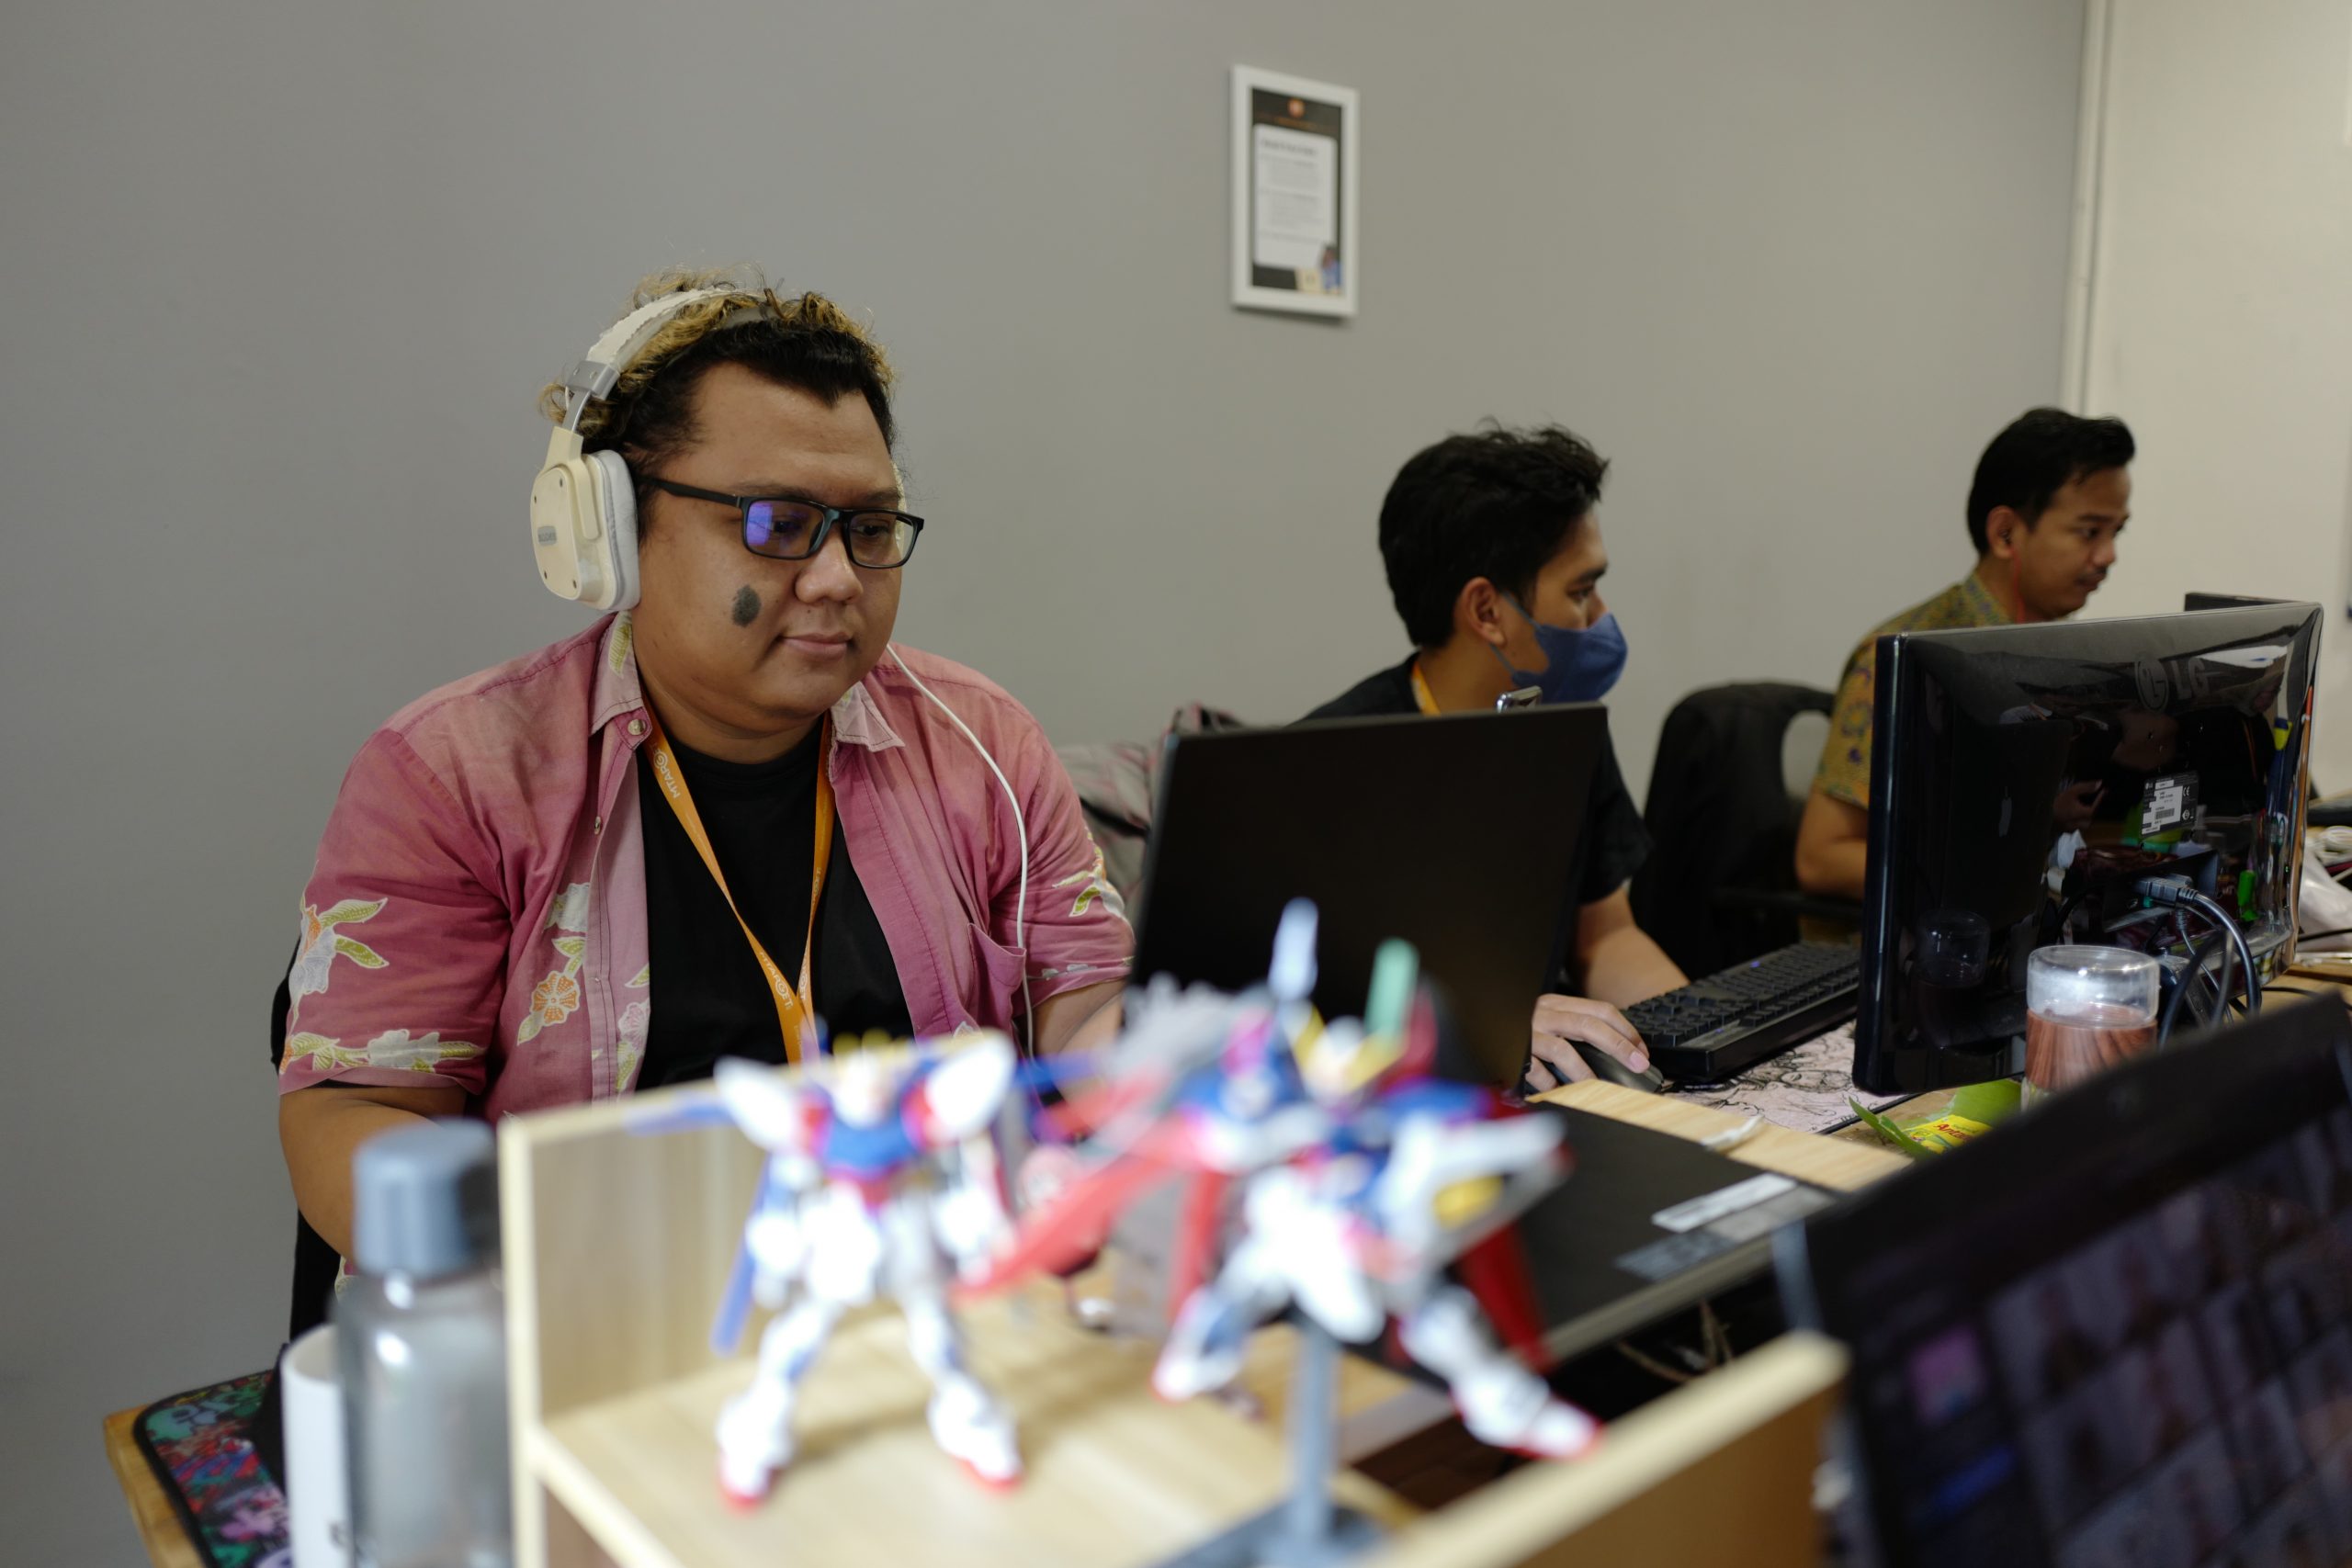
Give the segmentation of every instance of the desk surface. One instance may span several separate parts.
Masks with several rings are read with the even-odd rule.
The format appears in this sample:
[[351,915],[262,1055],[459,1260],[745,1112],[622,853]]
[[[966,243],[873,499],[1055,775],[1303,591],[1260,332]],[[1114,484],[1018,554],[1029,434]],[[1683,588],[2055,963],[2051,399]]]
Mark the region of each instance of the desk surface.
[[[1910,1163],[1902,1156],[1886,1148],[1790,1130],[1760,1120],[1740,1142],[1723,1150],[1732,1159],[1837,1190],[1851,1190],[1897,1172]],[[1570,1106],[1698,1142],[1738,1133],[1751,1119],[1728,1111],[1593,1079],[1567,1085],[1536,1097],[1542,1101]]]
[[[1889,1150],[1759,1123],[1741,1143],[1724,1151],[1732,1159],[1838,1190],[1850,1190],[1902,1169],[1907,1161]],[[160,1568],[201,1568],[200,1560],[133,1435],[137,1408],[110,1415],[105,1421],[106,1450],[150,1558]],[[1738,1131],[1749,1119],[1735,1113],[1595,1081],[1571,1084],[1540,1098],[1696,1141]],[[1390,1374],[1351,1362],[1341,1404],[1350,1416],[1371,1416],[1402,1385]],[[1253,1347],[1249,1383],[1279,1416],[1286,1346],[1281,1335],[1266,1334]]]
[[170,1498],[138,1444],[133,1427],[144,1405],[117,1412],[104,1419],[104,1438],[107,1459],[124,1493],[141,1542],[155,1568],[203,1568],[202,1560],[174,1509]]

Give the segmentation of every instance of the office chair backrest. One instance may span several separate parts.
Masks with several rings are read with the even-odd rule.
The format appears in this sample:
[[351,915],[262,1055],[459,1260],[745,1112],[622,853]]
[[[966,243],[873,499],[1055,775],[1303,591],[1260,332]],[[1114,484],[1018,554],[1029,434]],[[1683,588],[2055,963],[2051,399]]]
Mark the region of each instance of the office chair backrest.
[[1792,724],[1804,715],[1828,715],[1833,700],[1826,691],[1788,682],[1741,682],[1703,688],[1683,698],[1667,716],[1650,781],[1644,818],[1655,848],[1633,883],[1632,900],[1637,921],[1688,974],[1703,976],[1797,940],[1792,856],[1802,795],[1792,793],[1784,773],[1783,749]]
[[1177,709],[1161,733],[1151,741],[1093,742],[1057,746],[1057,754],[1076,787],[1091,835],[1104,857],[1104,874],[1133,912],[1141,903],[1147,850],[1161,761],[1174,737],[1249,728],[1248,722],[1227,711],[1192,702]]

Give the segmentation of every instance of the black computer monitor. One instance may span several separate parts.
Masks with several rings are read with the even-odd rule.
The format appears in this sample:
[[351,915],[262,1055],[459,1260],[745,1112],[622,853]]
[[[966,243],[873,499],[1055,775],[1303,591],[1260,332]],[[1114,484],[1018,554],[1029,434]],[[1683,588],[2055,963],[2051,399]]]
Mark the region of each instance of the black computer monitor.
[[2034,949],[2063,940],[2152,951],[2177,971],[2210,932],[2135,896],[2132,885],[2151,874],[2187,880],[2236,916],[2266,975],[2291,955],[2321,611],[2310,604],[2280,604],[2150,617],[1908,634],[1879,639],[1869,858],[1853,1078],[1872,1092],[1912,1091],[2007,1076],[2022,1068],[2026,959]]
[[1527,1061],[1530,1014],[1562,953],[1572,900],[1568,878],[1592,775],[1607,737],[1606,709],[1589,704],[1546,705],[1498,713],[1351,719],[1177,738],[1167,753],[1157,793],[1133,971],[1139,983],[1160,976],[1236,990],[1264,978],[1281,911],[1291,898],[1311,898],[1319,908],[1317,1003],[1329,1017],[1361,1014],[1377,945],[1391,936],[1411,942],[1450,1005],[1445,1065],[1501,1086],[1516,1082]]
[[1907,1565],[2337,1564],[2352,1555],[2352,1182],[2347,1010],[2330,997],[2265,1010],[2260,1018],[2113,1070],[1969,1144],[1779,1233],[1775,1258],[1791,1321],[1844,1340],[1853,1355],[1838,1449],[1859,1483],[1851,1524],[1871,1539],[1856,1561]]

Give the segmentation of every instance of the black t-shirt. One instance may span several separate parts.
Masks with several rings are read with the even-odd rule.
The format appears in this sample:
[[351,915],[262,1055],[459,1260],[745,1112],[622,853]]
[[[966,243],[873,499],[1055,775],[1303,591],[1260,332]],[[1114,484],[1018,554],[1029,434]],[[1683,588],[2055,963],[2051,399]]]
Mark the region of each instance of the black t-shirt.
[[[638,1083],[642,1088],[707,1077],[721,1055],[782,1062],[785,1054],[774,997],[735,918],[659,785],[647,750],[638,756],[639,801],[643,820],[650,964],[660,984]],[[783,758],[759,764],[729,763],[671,743],[691,795],[742,916],[786,976],[797,981],[807,926],[820,741],[814,736]],[[811,987],[818,1012],[836,1038],[879,1030],[897,1039],[911,1034],[911,1022],[893,959],[836,821],[811,962]]]
[[[1623,779],[1611,742],[1605,735],[1589,789],[1581,830],[1571,860],[1569,883],[1580,906],[1600,901],[1628,884],[1650,853],[1651,840]],[[1412,658],[1367,678],[1344,694],[1306,716],[1307,720],[1416,714],[1420,711],[1411,682]]]

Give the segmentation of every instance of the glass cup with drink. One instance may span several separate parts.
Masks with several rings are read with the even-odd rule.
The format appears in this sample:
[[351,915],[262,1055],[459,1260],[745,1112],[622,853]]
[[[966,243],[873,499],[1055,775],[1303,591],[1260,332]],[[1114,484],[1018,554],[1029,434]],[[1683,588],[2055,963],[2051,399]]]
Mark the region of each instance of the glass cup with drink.
[[2034,951],[2029,958],[2024,1101],[2028,1104],[2071,1087],[2147,1049],[2155,1035],[2160,970],[2154,956],[2123,949],[2086,946],[2052,946]]

